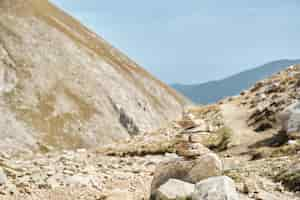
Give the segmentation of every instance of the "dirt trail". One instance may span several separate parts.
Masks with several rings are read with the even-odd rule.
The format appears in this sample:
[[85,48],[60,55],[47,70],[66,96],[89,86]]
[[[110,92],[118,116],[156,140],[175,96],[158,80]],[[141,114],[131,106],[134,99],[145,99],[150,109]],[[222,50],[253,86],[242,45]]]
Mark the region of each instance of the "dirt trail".
[[254,131],[250,128],[248,127],[247,122],[246,124],[248,114],[247,110],[232,103],[228,104],[225,104],[221,106],[222,113],[224,118],[225,125],[234,130],[235,137],[236,137],[239,143],[239,144],[243,145],[244,144],[248,144],[253,142],[253,138],[261,137],[261,134],[259,134]]
[[[235,102],[234,102],[221,105],[222,114],[224,118],[225,125],[233,130],[233,137],[235,146],[221,153],[220,156],[224,158],[225,166],[234,167],[242,181],[240,182],[242,186],[246,183],[247,187],[252,187],[255,185],[254,195],[250,195],[250,199],[275,200],[279,199],[286,200],[298,200],[300,199],[290,192],[284,191],[278,192],[276,188],[278,188],[280,184],[276,183],[270,178],[269,174],[271,174],[273,168],[280,167],[285,160],[284,158],[255,160],[251,160],[251,146],[259,142],[263,141],[272,137],[275,131],[274,130],[257,133],[250,128],[247,124],[247,120],[249,112],[246,108],[241,107]],[[245,196],[243,199],[248,199]],[[265,173],[261,172],[265,170]]]
[[236,104],[232,103],[229,103],[221,105],[222,114],[224,118],[224,122],[226,126],[232,129],[234,134],[233,139],[234,137],[234,144],[237,146],[229,150],[229,152],[236,155],[239,154],[249,151],[249,146],[250,146],[258,142],[266,139],[272,137],[272,131],[258,133],[252,130],[247,124],[247,120],[249,112],[245,108],[241,107]]

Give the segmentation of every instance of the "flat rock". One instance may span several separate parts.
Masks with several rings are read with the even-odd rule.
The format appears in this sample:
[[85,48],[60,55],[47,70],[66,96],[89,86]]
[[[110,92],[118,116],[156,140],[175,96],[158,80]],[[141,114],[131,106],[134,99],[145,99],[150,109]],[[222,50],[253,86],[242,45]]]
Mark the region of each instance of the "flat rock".
[[194,158],[205,155],[211,152],[208,148],[203,145],[199,143],[183,142],[176,146],[176,151],[178,155],[187,158]]
[[174,179],[170,179],[168,182],[163,185],[157,190],[155,198],[151,198],[157,200],[179,200],[186,199],[190,198],[193,192],[194,192],[195,186],[196,185],[192,184],[178,180]]
[[73,185],[80,186],[86,186],[90,185],[91,181],[91,178],[87,176],[77,175],[73,175],[75,176],[71,176],[66,179],[66,184],[68,185],[75,186]]
[[238,194],[236,190],[234,181],[228,177],[224,176],[219,176],[221,177],[213,177],[200,182],[196,185],[195,191],[192,196],[192,200],[237,200],[239,199]]

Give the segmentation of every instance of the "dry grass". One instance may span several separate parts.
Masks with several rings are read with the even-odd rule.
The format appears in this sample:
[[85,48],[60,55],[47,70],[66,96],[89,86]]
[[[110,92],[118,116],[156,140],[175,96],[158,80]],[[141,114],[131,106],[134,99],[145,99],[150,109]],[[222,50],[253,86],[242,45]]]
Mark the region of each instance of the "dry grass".
[[163,155],[166,153],[174,153],[176,152],[175,148],[176,144],[176,140],[160,140],[162,141],[142,142],[130,142],[130,144],[118,144],[110,145],[106,147],[102,147],[97,149],[97,153],[99,153],[103,155],[114,156],[119,156],[123,157],[128,156],[135,156],[156,155]]
[[234,144],[234,137],[233,130],[228,127],[224,127],[220,129],[215,133],[210,134],[207,138],[203,140],[203,144],[209,148],[216,151],[222,151],[226,150]]
[[282,183],[289,189],[293,191],[300,191],[300,171],[296,171],[290,172],[287,170],[286,171],[282,171],[282,172],[278,174],[279,175],[275,177],[275,180]]
[[300,150],[300,143],[299,141],[295,144],[288,145],[286,144],[276,147],[270,147],[266,146],[257,148],[253,150],[250,152],[248,153],[252,156],[252,160],[262,159],[263,158],[267,158],[271,157],[272,158],[288,156],[297,155]]
[[[56,96],[53,94],[42,96],[41,95],[39,103],[36,108],[37,109],[29,108],[25,109],[19,108],[19,104],[16,100],[21,93],[18,89],[7,95],[6,96],[6,102],[10,105],[10,109],[14,111],[17,115],[17,117],[30,125],[40,132],[43,133],[42,137],[44,142],[48,145],[59,148],[61,147],[74,148],[79,148],[83,144],[82,140],[80,136],[76,134],[68,134],[68,140],[61,140],[62,135],[66,133],[66,125],[74,123],[79,121],[83,122],[88,121],[95,113],[94,107],[90,105],[78,96],[74,95],[71,91],[61,86],[61,92],[63,93],[74,102],[75,102],[78,108],[79,109],[77,113],[65,113],[55,116],[51,115],[55,109]],[[68,132],[72,132],[76,133],[78,130],[70,131]]]
[[220,108],[219,106],[214,104],[215,105],[201,106],[196,106],[189,108],[189,112],[193,114],[197,117],[197,116],[201,116],[205,115],[209,113],[216,112],[220,112]]

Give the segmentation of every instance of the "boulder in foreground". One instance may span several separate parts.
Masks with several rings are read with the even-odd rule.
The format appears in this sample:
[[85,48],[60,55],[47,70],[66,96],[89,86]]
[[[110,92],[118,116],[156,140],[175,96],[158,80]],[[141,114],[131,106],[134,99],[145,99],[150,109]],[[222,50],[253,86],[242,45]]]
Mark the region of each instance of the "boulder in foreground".
[[172,179],[176,179],[195,184],[196,183],[210,177],[222,175],[223,165],[221,161],[216,154],[210,153],[193,160],[176,159],[166,162],[160,163],[157,167],[152,183],[151,188],[151,195],[153,195],[161,185],[165,184],[168,180]]
[[228,177],[226,176],[221,176],[219,177],[213,177],[200,182],[196,185],[195,191],[192,196],[192,200],[239,200],[238,194],[236,190],[234,181]]
[[159,188],[156,193],[155,198],[152,197],[153,200],[184,200],[190,198],[191,198],[192,193],[194,192],[195,186],[196,185],[188,183],[178,180],[174,179],[170,179],[170,180]]

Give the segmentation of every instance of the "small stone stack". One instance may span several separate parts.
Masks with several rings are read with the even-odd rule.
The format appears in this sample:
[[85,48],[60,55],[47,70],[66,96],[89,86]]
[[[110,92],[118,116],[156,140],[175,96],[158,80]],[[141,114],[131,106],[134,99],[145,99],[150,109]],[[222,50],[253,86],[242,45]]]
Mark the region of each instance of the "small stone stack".
[[182,141],[178,144],[176,146],[176,153],[180,156],[184,157],[186,159],[194,159],[198,157],[206,154],[210,152],[210,150],[205,147],[200,143],[191,141],[191,136],[188,136],[189,140],[187,141]]
[[185,113],[184,114],[183,119],[177,122],[178,125],[183,129],[183,133],[189,133],[187,134],[196,133],[202,133],[202,134],[214,132],[223,127],[224,126],[223,119],[219,106],[214,105],[216,106],[212,106],[200,107],[191,108]]
[[221,114],[220,110],[218,106],[207,106],[209,107],[192,108],[187,111],[184,115],[183,119],[177,122],[178,126],[182,129],[181,134],[177,135],[177,139],[176,152],[179,156],[183,157],[188,160],[195,159],[210,152],[210,150],[205,147],[202,143],[206,139],[210,136],[210,134],[215,132],[224,126],[223,122],[223,118]]

